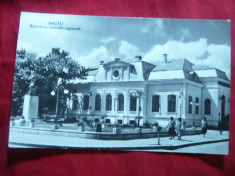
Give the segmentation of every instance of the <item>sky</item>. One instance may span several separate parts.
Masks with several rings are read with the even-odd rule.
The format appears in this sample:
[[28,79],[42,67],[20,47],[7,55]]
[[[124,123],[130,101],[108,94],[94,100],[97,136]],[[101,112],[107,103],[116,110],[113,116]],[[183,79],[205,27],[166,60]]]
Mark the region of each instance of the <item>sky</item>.
[[[142,56],[143,60],[154,64],[163,59],[163,54],[167,54],[168,60],[175,59],[181,59],[185,58],[194,64],[201,65],[208,65],[219,69],[225,72],[230,79],[230,75],[231,43],[230,38],[230,20],[197,20],[175,19],[146,18],[108,17],[68,15],[47,14],[37,13],[31,13],[23,12],[21,15],[19,33],[18,38],[17,49],[25,49],[28,51],[37,53],[38,56],[43,57],[50,53],[52,48],[59,48],[70,53],[71,57],[76,60],[82,65],[86,67],[95,67],[99,66],[100,61],[108,62],[118,58],[125,60],[129,60],[134,58],[138,55]],[[63,29],[58,29],[58,27],[63,27]]]

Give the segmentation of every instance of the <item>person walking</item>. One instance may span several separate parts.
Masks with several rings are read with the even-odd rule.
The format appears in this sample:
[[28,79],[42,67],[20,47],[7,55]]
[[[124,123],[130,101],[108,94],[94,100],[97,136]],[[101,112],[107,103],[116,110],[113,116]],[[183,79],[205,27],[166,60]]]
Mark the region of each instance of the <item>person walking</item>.
[[174,117],[170,117],[170,121],[169,121],[167,126],[165,127],[168,128],[168,132],[171,140],[173,138],[174,140],[175,132],[175,122],[173,118]]
[[185,131],[186,125],[186,121],[183,121],[182,124],[182,131]]
[[178,137],[179,140],[181,140],[182,134],[182,127],[183,123],[182,125],[182,119],[180,118],[178,118],[176,125],[176,133]]
[[202,122],[201,120],[201,125],[203,136],[204,138],[207,132],[207,126],[208,126],[207,122],[206,117],[203,117]]
[[223,129],[223,125],[222,120],[219,120],[218,125],[218,129],[220,133],[220,135],[222,135]]

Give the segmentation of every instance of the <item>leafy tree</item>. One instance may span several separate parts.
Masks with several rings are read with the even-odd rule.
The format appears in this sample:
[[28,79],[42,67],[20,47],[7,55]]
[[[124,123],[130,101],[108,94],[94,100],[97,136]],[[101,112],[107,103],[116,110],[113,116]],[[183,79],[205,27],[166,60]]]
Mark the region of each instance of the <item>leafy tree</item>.
[[[17,115],[22,114],[23,98],[25,94],[37,95],[40,96],[45,95],[49,96],[52,90],[58,90],[58,86],[61,90],[69,87],[69,81],[76,78],[85,79],[87,75],[87,71],[84,67],[79,65],[76,61],[71,58],[69,52],[62,51],[58,48],[53,48],[49,54],[44,57],[39,57],[34,53],[30,53],[23,49],[17,51],[16,56],[15,70],[13,87],[12,104],[12,115]],[[64,112],[65,106],[65,95],[61,94],[59,105],[61,111],[60,113]]]
[[29,89],[29,86],[32,78],[33,68],[34,70],[33,66],[36,61],[36,57],[37,57],[35,53],[28,53],[24,50],[23,49],[18,51],[17,50],[16,55],[15,70],[13,86],[12,99],[12,115],[17,115],[22,114],[23,98],[24,95],[28,93]]

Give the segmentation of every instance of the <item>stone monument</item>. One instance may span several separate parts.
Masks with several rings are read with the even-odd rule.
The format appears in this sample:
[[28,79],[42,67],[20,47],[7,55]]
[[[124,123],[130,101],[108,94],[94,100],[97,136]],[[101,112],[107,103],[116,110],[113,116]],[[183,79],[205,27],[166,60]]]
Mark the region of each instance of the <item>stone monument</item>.
[[39,98],[38,96],[26,95],[24,97],[23,113],[24,119],[25,117],[26,122],[30,122],[32,120],[30,119],[34,119],[38,118],[38,112]]
[[23,115],[25,119],[27,124],[32,121],[30,120],[32,119],[34,119],[38,118],[38,113],[39,101],[39,97],[35,95],[36,90],[35,83],[35,77],[33,77],[29,87],[29,93],[24,96],[23,113]]

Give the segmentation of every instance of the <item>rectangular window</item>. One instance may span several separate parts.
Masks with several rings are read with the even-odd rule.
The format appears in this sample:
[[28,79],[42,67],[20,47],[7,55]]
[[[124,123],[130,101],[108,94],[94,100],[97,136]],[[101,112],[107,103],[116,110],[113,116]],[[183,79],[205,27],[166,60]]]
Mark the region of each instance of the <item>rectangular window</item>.
[[129,121],[130,125],[134,125],[135,124],[135,120],[131,120]]
[[176,112],[176,95],[168,95],[168,112]]
[[110,119],[105,119],[105,123],[111,123]]
[[122,120],[118,120],[118,124],[122,124]]
[[160,96],[158,95],[153,95],[152,98],[152,112],[159,112],[160,106]]

